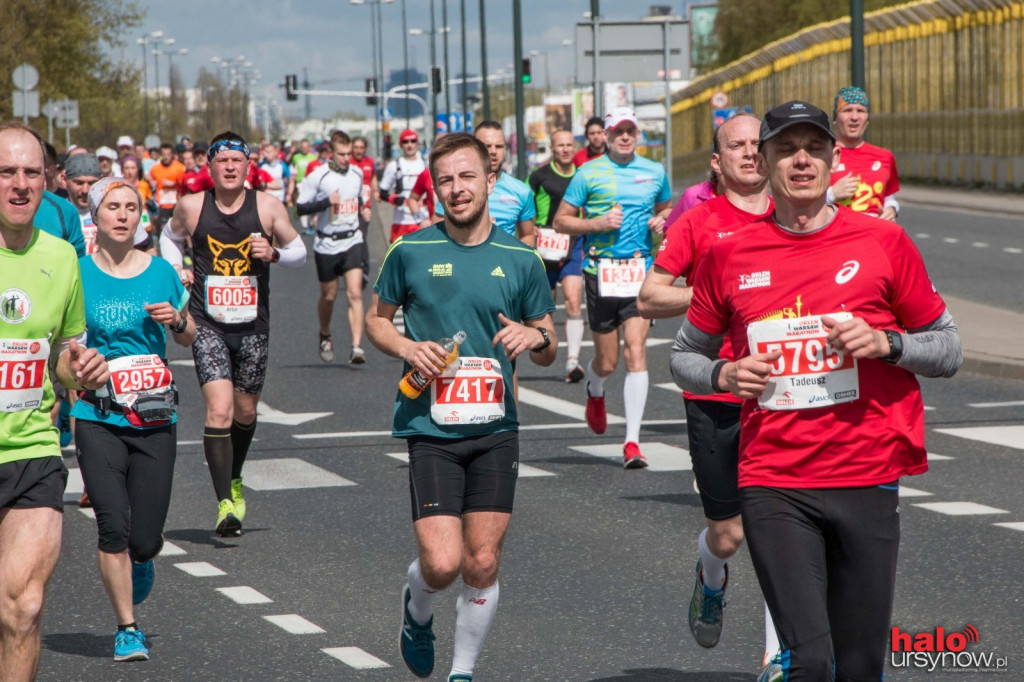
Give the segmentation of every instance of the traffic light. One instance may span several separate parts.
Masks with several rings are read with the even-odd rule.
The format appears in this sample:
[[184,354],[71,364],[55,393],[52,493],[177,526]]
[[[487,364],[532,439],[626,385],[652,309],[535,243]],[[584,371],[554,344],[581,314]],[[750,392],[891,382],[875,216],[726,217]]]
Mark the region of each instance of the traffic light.
[[365,81],[365,91],[369,93],[375,93],[372,95],[368,95],[366,99],[366,104],[373,106],[377,105],[378,101],[376,94],[378,91],[376,78],[367,78]]
[[391,158],[392,152],[392,138],[389,132],[383,135],[382,146],[382,157],[386,160]]
[[528,57],[523,57],[522,60],[522,64],[521,79],[524,84],[530,83],[532,79],[531,72],[531,59]]
[[442,85],[441,67],[431,67],[431,75],[432,91],[435,95],[443,91]]
[[297,75],[285,75],[286,101],[298,101],[298,96],[295,92],[297,89]]

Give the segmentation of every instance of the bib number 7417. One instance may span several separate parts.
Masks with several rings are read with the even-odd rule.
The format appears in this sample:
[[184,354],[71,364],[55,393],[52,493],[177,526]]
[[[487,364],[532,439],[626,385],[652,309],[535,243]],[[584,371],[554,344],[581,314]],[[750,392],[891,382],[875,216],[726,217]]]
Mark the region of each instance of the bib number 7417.
[[505,386],[500,364],[492,358],[460,357],[456,362],[457,368],[452,367],[434,381],[431,409],[431,420],[440,425],[454,425],[483,424],[504,418]]

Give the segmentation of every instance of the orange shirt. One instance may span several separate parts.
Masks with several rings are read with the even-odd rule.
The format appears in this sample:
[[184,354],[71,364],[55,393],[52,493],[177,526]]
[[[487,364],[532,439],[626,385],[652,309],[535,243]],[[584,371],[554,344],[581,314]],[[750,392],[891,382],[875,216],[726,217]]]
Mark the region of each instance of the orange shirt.
[[181,193],[185,170],[185,166],[180,162],[175,160],[166,166],[159,162],[150,169],[150,175],[154,181],[154,193],[159,207],[170,209],[175,206]]

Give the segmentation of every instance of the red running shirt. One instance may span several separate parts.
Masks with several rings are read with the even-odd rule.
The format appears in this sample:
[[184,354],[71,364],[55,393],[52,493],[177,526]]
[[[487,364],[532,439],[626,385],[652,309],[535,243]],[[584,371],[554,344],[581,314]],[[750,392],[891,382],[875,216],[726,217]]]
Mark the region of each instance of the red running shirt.
[[885,198],[898,192],[900,188],[894,156],[889,150],[866,143],[854,148],[840,148],[839,166],[831,176],[831,185],[852,173],[858,178],[858,186],[853,197],[840,202],[856,211],[876,216],[882,211]]
[[[747,325],[758,321],[827,314],[844,310],[863,319],[874,329],[917,328],[937,320],[946,306],[934,289],[918,250],[900,226],[840,208],[832,223],[814,233],[799,235],[786,232],[767,219],[744,231],[742,238],[720,240],[709,249],[696,274],[695,296],[687,314],[692,324],[707,333],[729,335],[738,358],[749,355]],[[755,400],[744,401],[741,416],[739,487],[766,486],[785,488],[843,488],[882,484],[927,471],[922,398],[917,380],[913,373],[876,359],[857,360],[858,399],[826,407],[774,411],[760,408]]]
[[432,178],[428,169],[424,169],[417,178],[411,193],[421,197],[428,212],[429,219],[433,219],[435,206],[435,199]]
[[[684,277],[690,285],[694,280],[693,275],[700,261],[712,244],[746,228],[753,223],[770,217],[773,209],[771,199],[766,213],[759,215],[740,210],[723,195],[708,200],[682,213],[667,229],[654,263],[676,277]],[[719,393],[708,395],[697,395],[684,391],[684,398],[698,400],[712,400],[738,404],[743,402],[731,393]],[[719,357],[730,361],[735,360],[730,339],[726,336]]]

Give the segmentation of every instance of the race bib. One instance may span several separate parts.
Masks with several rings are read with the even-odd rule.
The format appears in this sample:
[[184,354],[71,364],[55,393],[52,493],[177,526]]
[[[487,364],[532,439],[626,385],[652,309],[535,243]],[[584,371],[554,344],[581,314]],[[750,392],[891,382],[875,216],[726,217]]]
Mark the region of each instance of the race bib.
[[431,407],[431,420],[440,425],[462,425],[487,423],[502,419],[505,415],[504,395],[505,387],[500,364],[495,359],[475,357],[461,357],[433,382],[433,397]]
[[251,322],[256,319],[258,298],[256,277],[248,276],[231,277],[210,275],[206,277],[205,291],[206,299],[206,311],[215,321],[227,324],[238,324]]
[[554,229],[542,227],[538,228],[537,245],[537,250],[542,259],[546,261],[557,262],[563,260],[568,256],[571,239],[570,235],[558,233]]
[[158,190],[158,203],[163,206],[176,205],[178,198],[178,192],[176,188],[162,188]]
[[15,412],[39,408],[43,399],[44,385],[50,348],[48,341],[44,339],[20,340],[0,339],[0,412]]
[[358,199],[354,198],[341,201],[340,204],[331,204],[331,225],[348,224],[354,221],[354,216],[358,210]]
[[371,186],[364,183],[361,187],[360,191],[362,200],[364,205],[369,207],[371,199]]
[[93,224],[89,225],[83,225],[82,230],[85,246],[85,254],[90,255],[96,252],[97,248],[97,236],[98,228]]
[[600,297],[623,298],[634,298],[638,296],[646,274],[646,260],[642,258],[631,258],[627,259],[598,259],[598,292]]
[[[750,324],[747,331],[751,354],[779,351],[783,354],[775,363],[766,389],[758,401],[760,407],[771,410],[795,410],[828,406],[853,401],[859,397],[859,382],[856,359],[832,347],[827,340],[827,331],[821,323],[821,316],[806,317],[761,321]],[[829,315],[838,321],[852,319],[852,314],[841,312]]]
[[166,393],[170,388],[173,377],[158,355],[134,355],[119,358],[108,361],[112,391],[111,396],[116,403],[130,407],[134,405],[140,395],[153,395]]

